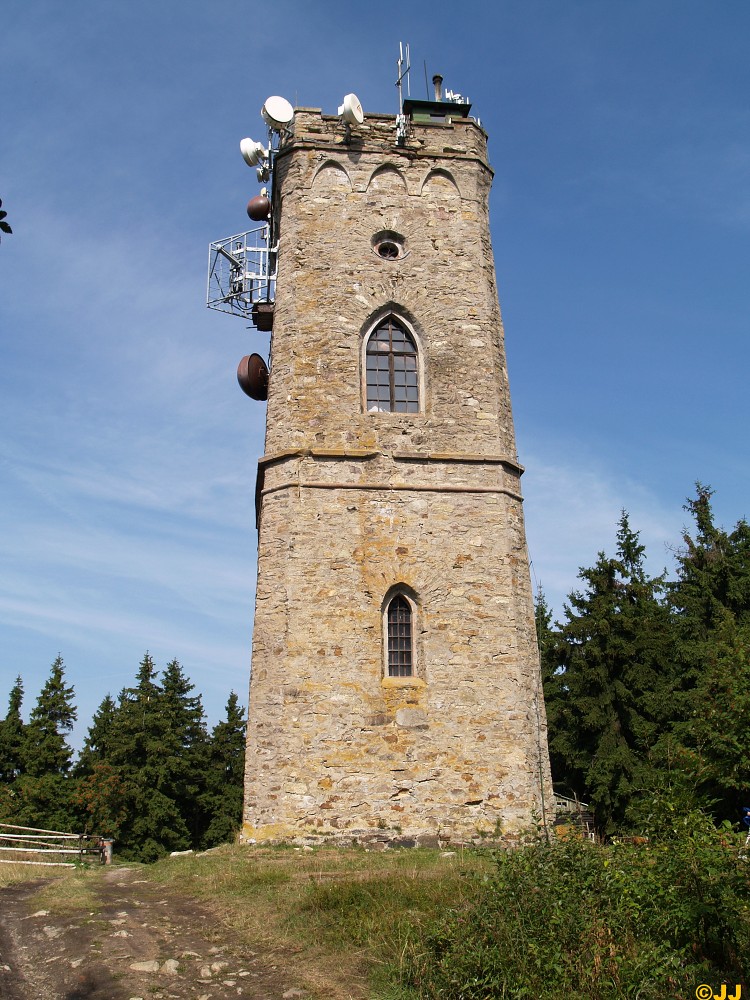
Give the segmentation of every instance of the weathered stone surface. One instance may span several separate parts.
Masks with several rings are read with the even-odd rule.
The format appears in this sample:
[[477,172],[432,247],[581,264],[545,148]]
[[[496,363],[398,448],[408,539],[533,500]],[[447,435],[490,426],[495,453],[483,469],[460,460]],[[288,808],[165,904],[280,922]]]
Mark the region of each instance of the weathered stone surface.
[[416,708],[404,707],[396,710],[395,715],[395,721],[398,726],[407,728],[427,727],[427,718],[426,714],[423,710]]
[[[396,147],[394,118],[373,115],[348,146],[339,120],[298,110],[292,136],[284,141],[276,162],[275,212],[279,227],[279,262],[265,450],[259,474],[261,508],[243,837],[248,840],[335,838],[371,842],[441,843],[510,834],[528,826],[540,806],[541,784],[549,790],[549,767],[517,459],[488,220],[489,170],[484,132],[472,121],[413,126],[406,147]],[[414,414],[367,412],[363,384],[364,342],[378,319],[392,311],[408,325],[420,349],[421,411]],[[393,587],[407,588],[415,607],[415,676],[389,677],[385,666],[383,608]],[[382,232],[399,234],[405,252],[397,260],[383,260],[372,248]]]
[[129,967],[132,971],[148,973],[155,973],[159,971],[160,966],[158,960],[153,960],[149,961],[146,961],[131,963]]

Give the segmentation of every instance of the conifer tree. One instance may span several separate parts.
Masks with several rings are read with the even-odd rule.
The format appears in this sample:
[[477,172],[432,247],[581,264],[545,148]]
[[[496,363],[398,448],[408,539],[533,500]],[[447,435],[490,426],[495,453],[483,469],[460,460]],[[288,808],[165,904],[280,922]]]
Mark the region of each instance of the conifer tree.
[[696,788],[706,807],[712,808],[718,820],[736,821],[742,808],[747,802],[750,785],[750,639],[746,630],[739,628],[730,613],[726,611],[723,622],[718,622],[706,647],[702,671],[692,696],[693,710],[686,721],[679,726],[684,754],[682,764],[690,766]]
[[7,715],[0,723],[0,821],[12,822],[19,808],[19,797],[13,785],[22,773],[23,760],[22,756],[23,750],[25,727],[21,716],[21,709],[23,698],[23,685],[20,675],[10,693]]
[[566,734],[570,727],[570,722],[566,717],[569,710],[568,702],[570,693],[565,683],[565,672],[560,661],[559,633],[552,626],[552,613],[540,586],[535,597],[535,618],[548,731],[548,746],[553,783],[558,786],[557,791],[569,796],[574,790],[566,784],[565,777],[568,770],[566,749],[567,745]]
[[93,768],[95,764],[110,761],[114,743],[117,738],[117,705],[108,693],[95,712],[75,768],[77,774],[89,774]]
[[21,756],[24,773],[16,781],[16,789],[18,793],[17,820],[20,824],[70,831],[74,819],[70,804],[73,782],[69,774],[73,754],[65,736],[73,727],[77,714],[73,700],[74,692],[73,687],[65,684],[63,658],[58,654],[51,668],[49,677],[40,693],[25,730]]
[[245,710],[239,706],[237,695],[232,691],[226,705],[226,717],[213,728],[210,741],[210,760],[204,804],[209,823],[203,839],[203,847],[210,847],[233,839],[239,829],[242,818],[245,753]]
[[713,490],[699,482],[696,485],[696,497],[687,501],[685,507],[695,521],[695,538],[686,530],[683,534],[683,548],[678,554],[678,579],[670,588],[671,599],[683,628],[683,638],[699,642],[709,636],[716,627],[726,623],[725,612],[729,612],[739,627],[750,627],[750,525],[742,518],[730,534],[715,525],[711,501]]
[[552,750],[565,774],[554,776],[592,806],[600,833],[611,833],[622,827],[633,796],[650,780],[650,755],[670,715],[670,697],[674,682],[670,650],[669,611],[659,599],[664,585],[663,577],[651,578],[645,573],[643,548],[624,511],[619,524],[615,559],[600,553],[594,568],[580,570],[579,576],[586,584],[585,592],[573,592],[565,608],[566,622],[562,625],[555,647],[559,683],[564,694],[553,717],[556,731],[551,733]]
[[119,733],[118,706],[108,693],[96,711],[74,770],[77,781],[73,797],[73,804],[77,812],[81,828],[95,834],[120,840],[122,826],[127,817],[127,788],[113,761]]
[[65,683],[64,673],[65,669],[62,657],[58,654],[51,667],[50,674],[31,713],[24,742],[25,772],[36,777],[53,774],[66,776],[70,768],[73,754],[64,734],[71,732],[77,717],[77,711],[73,702],[74,688]]
[[117,738],[110,751],[111,762],[123,783],[125,791],[126,816],[121,828],[120,841],[123,856],[145,861],[155,861],[167,851],[186,849],[189,845],[189,833],[175,801],[169,794],[170,761],[163,754],[166,728],[162,707],[162,689],[157,680],[158,673],[150,655],[147,651],[140,664],[135,686],[122,691],[118,704]]
[[141,661],[134,685],[123,690],[116,701],[108,694],[96,710],[76,765],[71,767],[72,754],[65,737],[76,718],[72,687],[65,684],[63,659],[58,655],[26,727],[21,718],[23,687],[20,676],[11,692],[6,717],[0,721],[0,816],[1,820],[64,830],[80,829],[116,839],[119,856],[146,861],[155,860],[167,851],[222,843],[235,833],[241,821],[244,762],[244,712],[233,692],[226,705],[226,719],[218,722],[209,738],[201,698],[175,658],[166,666],[160,684],[156,667],[148,651]]
[[[208,737],[201,698],[175,658],[167,665],[160,680],[153,660],[147,652],[140,664],[135,685],[122,691],[116,703],[107,696],[95,715],[76,769],[81,781],[77,802],[81,815],[116,838],[121,856],[150,862],[168,851],[202,846],[214,813],[233,792],[233,778],[225,773],[220,797],[208,795],[208,783],[212,772],[211,741]],[[231,726],[238,724],[232,715]]]
[[19,675],[10,693],[8,708],[5,718],[0,723],[0,783],[10,784],[20,775],[22,767],[22,755],[25,729],[21,714],[21,710],[23,699],[23,686],[22,679]]
[[748,720],[750,709],[750,526],[741,519],[730,533],[715,524],[711,501],[713,493],[709,487],[696,483],[696,498],[687,500],[686,509],[695,521],[695,537],[686,530],[683,534],[683,548],[678,554],[678,578],[670,587],[670,600],[674,608],[681,682],[679,699],[675,704],[675,725],[682,770],[698,793],[702,806],[713,809],[717,818],[735,821],[750,787],[750,745]]
[[190,833],[191,845],[199,843],[209,821],[202,807],[209,756],[208,739],[201,696],[192,694],[194,686],[185,676],[178,661],[174,658],[167,666],[162,677],[161,711],[163,724],[162,764],[163,774],[160,788],[173,799]]

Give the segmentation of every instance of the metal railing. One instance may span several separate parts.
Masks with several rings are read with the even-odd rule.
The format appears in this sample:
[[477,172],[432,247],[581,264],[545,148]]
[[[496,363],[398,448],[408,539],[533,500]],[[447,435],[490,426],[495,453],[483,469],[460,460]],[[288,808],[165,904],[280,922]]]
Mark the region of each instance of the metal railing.
[[276,248],[270,246],[270,226],[265,224],[257,228],[210,244],[209,251],[207,307],[243,317],[247,319],[251,318],[253,304],[261,302],[270,303],[274,301],[276,276]]

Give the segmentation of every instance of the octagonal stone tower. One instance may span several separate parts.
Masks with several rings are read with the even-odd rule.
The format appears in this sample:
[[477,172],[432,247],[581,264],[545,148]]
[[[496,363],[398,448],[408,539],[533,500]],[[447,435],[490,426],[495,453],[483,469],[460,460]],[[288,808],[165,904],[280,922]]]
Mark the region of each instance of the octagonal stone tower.
[[275,158],[273,212],[279,248],[265,447],[258,474],[259,562],[252,658],[243,841],[332,839],[443,843],[512,836],[551,809],[551,785],[518,465],[488,219],[490,179],[485,133],[464,104],[406,101],[403,118],[371,114],[355,129],[317,109],[299,108]]

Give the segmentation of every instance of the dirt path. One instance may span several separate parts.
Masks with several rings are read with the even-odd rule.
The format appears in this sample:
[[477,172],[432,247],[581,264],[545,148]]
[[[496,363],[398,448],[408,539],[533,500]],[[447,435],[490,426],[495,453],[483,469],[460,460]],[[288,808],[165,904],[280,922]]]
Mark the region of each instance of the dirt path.
[[276,959],[250,951],[231,936],[206,909],[164,887],[145,881],[138,869],[108,868],[91,875],[91,887],[97,902],[82,912],[59,914],[41,908],[34,898],[43,882],[25,883],[0,890],[0,999],[5,1000],[185,1000],[291,1000],[308,996],[275,966]]

